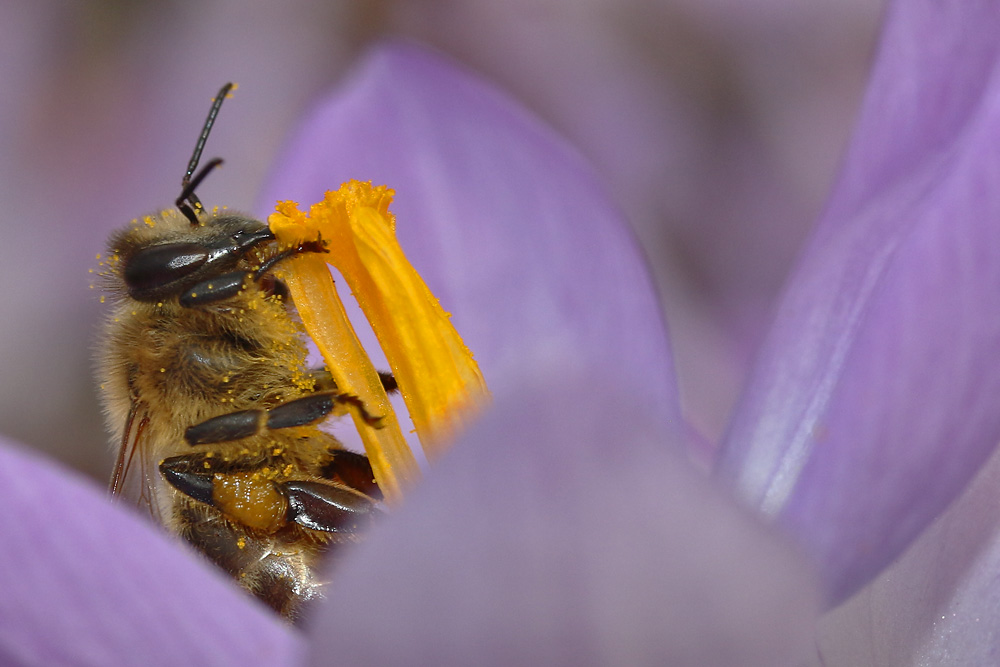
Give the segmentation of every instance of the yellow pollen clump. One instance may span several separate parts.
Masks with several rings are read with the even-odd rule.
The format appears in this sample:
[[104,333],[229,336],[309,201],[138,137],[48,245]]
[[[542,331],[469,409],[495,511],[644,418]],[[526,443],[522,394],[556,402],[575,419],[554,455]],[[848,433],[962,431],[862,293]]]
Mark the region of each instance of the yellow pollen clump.
[[394,192],[386,187],[351,180],[303,213],[293,201],[280,202],[268,221],[279,242],[288,248],[319,240],[324,244],[327,253],[301,253],[286,263],[281,271],[306,329],[319,348],[340,390],[358,397],[371,415],[383,417],[382,428],[372,427],[351,410],[380,487],[390,503],[399,500],[402,491],[417,480],[419,473],[377,374],[348,321],[326,263],[333,265],[342,274],[380,342],[428,458],[440,453],[490,396],[478,366],[445,312],[405,256],[395,236],[395,219],[389,208]]

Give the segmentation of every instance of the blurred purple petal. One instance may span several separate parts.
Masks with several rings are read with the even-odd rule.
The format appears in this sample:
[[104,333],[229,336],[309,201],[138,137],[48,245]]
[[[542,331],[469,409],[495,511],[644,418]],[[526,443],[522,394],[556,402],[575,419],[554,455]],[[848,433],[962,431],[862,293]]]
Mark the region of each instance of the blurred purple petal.
[[495,406],[427,476],[424,484],[337,570],[329,596],[313,620],[313,664],[325,664],[332,655],[345,664],[474,664],[478,665],[561,664],[779,665],[792,663],[811,643],[818,594],[802,560],[664,445],[672,437],[659,418],[638,408],[640,387],[623,393],[598,376],[579,377],[570,371],[566,384],[552,381],[496,396]]
[[540,373],[566,365],[584,366],[594,357],[605,361],[623,383],[643,386],[636,397],[672,424],[680,424],[672,362],[655,295],[637,247],[621,217],[584,161],[573,149],[496,90],[446,60],[416,46],[396,44],[381,47],[370,54],[341,90],[322,102],[298,134],[277,169],[258,211],[263,216],[278,198],[310,203],[351,177],[390,185],[398,193],[393,206],[402,247],[440,300],[477,359],[492,390],[497,391],[522,381],[522,370]]
[[1000,455],[994,455],[966,492],[926,530],[903,556],[856,596],[823,618],[817,644],[820,656],[815,665],[850,665],[854,667],[877,667],[888,664],[925,665],[992,665],[1000,663],[1000,515]]
[[743,496],[792,531],[821,563],[830,599],[840,600],[863,585],[903,549],[957,495],[1000,440],[1000,366],[992,362],[1000,349],[1000,262],[1000,80],[995,76],[1000,40],[1000,6],[937,3],[928,1],[895,3],[890,11],[872,84],[842,178],[814,238],[792,279],[757,367],[728,434],[722,472],[735,479]]
[[296,664],[304,647],[298,634],[279,621],[269,610],[239,591],[218,570],[142,521],[110,503],[106,496],[67,472],[0,441],[0,526],[4,546],[0,552],[3,591],[0,600],[0,661],[4,664],[49,664],[102,665],[140,663],[147,665],[203,664],[207,665]]

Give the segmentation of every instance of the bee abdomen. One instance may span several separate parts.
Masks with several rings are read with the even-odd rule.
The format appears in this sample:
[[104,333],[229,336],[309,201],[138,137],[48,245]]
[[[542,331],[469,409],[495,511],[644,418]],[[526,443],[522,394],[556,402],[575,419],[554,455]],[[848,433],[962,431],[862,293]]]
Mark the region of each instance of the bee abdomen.
[[178,529],[185,539],[233,577],[245,588],[280,614],[290,619],[296,618],[305,603],[320,597],[323,582],[317,578],[316,565],[323,547],[322,543],[304,540],[300,532],[293,527],[274,535],[262,534],[258,531],[250,531],[209,512],[192,501],[186,501],[178,512]]

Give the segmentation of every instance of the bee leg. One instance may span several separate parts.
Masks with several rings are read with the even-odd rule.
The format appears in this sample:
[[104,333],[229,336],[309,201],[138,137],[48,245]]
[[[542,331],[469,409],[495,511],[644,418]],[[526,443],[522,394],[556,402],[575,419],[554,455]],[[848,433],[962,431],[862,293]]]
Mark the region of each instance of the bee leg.
[[192,499],[217,509],[227,518],[249,528],[274,534],[289,522],[289,502],[269,476],[261,473],[266,463],[259,460],[255,463],[245,460],[224,460],[203,452],[167,458],[159,464],[159,470],[169,484]]
[[253,277],[253,272],[236,271],[217,276],[196,284],[179,297],[179,302],[181,306],[189,308],[198,307],[229,299],[242,291]]
[[367,424],[374,427],[380,427],[383,417],[370,414],[361,399],[351,394],[332,392],[319,392],[287,402],[267,411],[268,416],[266,424],[266,428],[270,430],[308,425],[319,422],[340,406],[350,406],[355,408]]
[[321,421],[341,406],[353,406],[368,424],[378,427],[383,417],[370,414],[360,398],[349,394],[327,391],[316,393],[290,401],[269,410],[247,410],[234,412],[212,418],[188,428],[183,438],[191,445],[198,445],[232,441],[255,435],[263,431],[309,425]]
[[365,455],[342,449],[328,449],[330,459],[320,469],[320,475],[325,479],[343,484],[357,490],[374,499],[381,500],[384,496],[375,481],[371,463]]
[[279,490],[288,500],[289,508],[288,519],[304,527],[314,530],[329,532],[353,533],[360,532],[369,520],[380,513],[372,499],[354,490],[317,480],[291,480],[278,484]]
[[180,306],[191,308],[212,304],[232,298],[254,281],[258,281],[265,293],[286,298],[288,294],[287,288],[284,283],[267,273],[278,261],[304,252],[326,252],[322,243],[318,241],[305,243],[277,254],[254,271],[235,271],[217,276],[198,283],[182,294],[179,299]]
[[[359,532],[368,519],[379,513],[373,500],[359,491],[322,480],[298,479],[276,482],[254,470],[241,466],[239,461],[221,462],[217,458],[198,453],[172,457],[164,460],[159,466],[161,473],[169,484],[192,499],[215,508],[228,518],[246,527],[273,533],[292,522],[311,530],[346,533]],[[224,470],[233,466],[232,472]]]
[[[330,372],[324,368],[318,368],[310,371],[310,375],[315,379],[317,389],[321,391],[337,391],[337,385]],[[383,371],[377,371],[380,380],[383,387],[388,394],[393,394],[398,392],[398,385],[395,378],[391,372]]]
[[[199,307],[230,299],[235,296],[252,282],[259,281],[264,292],[268,294],[276,294],[283,297],[287,296],[287,289],[283,283],[267,273],[278,262],[294,255],[307,252],[326,252],[324,244],[320,241],[306,242],[278,253],[270,258],[254,271],[235,271],[219,275],[199,282],[180,295],[179,302],[181,306],[189,308]],[[262,234],[251,238],[254,242],[274,237],[267,230],[266,237]]]
[[210,505],[214,505],[213,496],[213,481],[214,471],[197,468],[197,462],[193,460],[199,456],[183,455],[164,459],[159,466],[160,473],[169,484],[186,495],[200,502]]

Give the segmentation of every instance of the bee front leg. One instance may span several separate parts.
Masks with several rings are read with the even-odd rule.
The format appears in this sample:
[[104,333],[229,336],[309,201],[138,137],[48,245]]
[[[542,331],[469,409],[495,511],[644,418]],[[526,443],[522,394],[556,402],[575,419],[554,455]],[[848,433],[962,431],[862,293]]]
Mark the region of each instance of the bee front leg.
[[245,288],[253,278],[253,273],[245,271],[236,271],[219,275],[195,285],[180,296],[179,301],[180,305],[186,308],[196,308],[232,298]]
[[[338,387],[331,373],[324,368],[317,368],[310,371],[311,377],[315,380],[317,389],[323,391],[336,391]],[[377,371],[381,383],[387,394],[393,394],[398,392],[398,385],[395,378],[391,372],[381,371]]]
[[187,308],[196,308],[231,299],[254,282],[259,282],[266,293],[287,297],[287,289],[285,284],[268,273],[273,266],[282,260],[300,253],[311,252],[321,253],[326,252],[324,244],[320,241],[302,243],[294,248],[287,249],[274,255],[252,271],[236,271],[220,274],[200,282],[181,294],[179,298],[180,305]]

